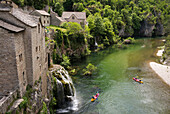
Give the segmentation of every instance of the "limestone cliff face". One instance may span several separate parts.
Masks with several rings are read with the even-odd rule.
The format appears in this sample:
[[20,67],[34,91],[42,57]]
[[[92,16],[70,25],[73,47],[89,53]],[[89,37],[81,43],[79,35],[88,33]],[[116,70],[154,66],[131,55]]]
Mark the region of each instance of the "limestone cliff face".
[[154,35],[157,36],[163,36],[165,34],[163,25],[158,19],[157,22],[155,26]]
[[136,36],[143,37],[161,36],[163,36],[165,34],[164,31],[164,27],[162,23],[160,18],[159,17],[160,13],[158,16],[156,13],[154,15],[158,17],[157,18],[156,20],[153,19],[153,14],[149,14],[145,19],[144,18],[142,22],[141,20],[141,25],[139,29],[137,30],[133,29],[133,27],[131,26],[127,27],[127,26],[122,27],[119,31],[119,36],[122,37]]
[[147,37],[151,37],[155,26],[155,24],[152,24],[150,23],[146,20],[145,20],[141,23],[141,27],[138,34],[140,36]]

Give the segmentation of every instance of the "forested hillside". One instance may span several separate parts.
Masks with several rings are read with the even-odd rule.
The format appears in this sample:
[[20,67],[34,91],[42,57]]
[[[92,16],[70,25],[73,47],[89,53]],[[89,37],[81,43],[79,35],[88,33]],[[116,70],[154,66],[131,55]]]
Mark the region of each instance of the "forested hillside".
[[[96,32],[100,35],[105,35],[105,30],[110,29],[106,31],[110,33],[106,35],[108,35],[119,34],[119,36],[125,37],[130,36],[139,36],[144,34],[145,36],[163,35],[164,35],[164,33],[168,34],[169,30],[168,26],[168,22],[170,19],[170,7],[168,1],[169,0],[12,0],[20,6],[24,6],[26,5],[35,7],[37,9],[41,9],[45,7],[47,5],[51,6],[55,12],[56,12],[61,16],[62,12],[65,11],[80,11],[86,12],[88,18],[89,26],[91,33],[96,34]],[[101,31],[95,31],[96,27],[95,29],[96,20],[101,27]],[[146,33],[145,28],[154,29],[152,30],[147,30],[152,32],[153,34],[151,35],[151,33]],[[164,25],[165,31],[164,31],[162,27],[162,23]],[[104,26],[107,26],[106,29],[104,29]]]
[[70,23],[64,23],[61,27],[65,29],[56,29],[57,31],[55,38],[57,48],[54,53],[54,61],[59,61],[60,60],[55,58],[64,58],[61,56],[76,57],[84,56],[89,54],[91,49],[97,44],[98,49],[102,49],[107,46],[111,44],[117,44],[121,46],[123,42],[124,44],[125,38],[132,41],[132,37],[147,37],[168,35],[170,32],[170,4],[168,0],[12,0],[21,7],[27,6],[31,6],[37,9],[43,9],[47,5],[55,11],[60,17],[63,11],[69,11],[86,12],[86,14],[88,25],[84,29],[76,23],[68,22]]

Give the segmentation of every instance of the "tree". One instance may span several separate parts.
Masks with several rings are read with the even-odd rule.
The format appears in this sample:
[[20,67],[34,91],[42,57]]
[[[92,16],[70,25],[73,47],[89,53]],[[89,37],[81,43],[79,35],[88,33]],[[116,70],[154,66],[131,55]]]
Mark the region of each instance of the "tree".
[[91,32],[94,30],[94,20],[95,18],[92,14],[88,16],[87,21],[88,22],[88,26]]
[[56,2],[54,6],[52,7],[54,7],[54,11],[60,16],[61,16],[63,11],[64,11],[64,7],[63,7],[62,3]]
[[74,11],[78,11],[81,12],[85,9],[82,3],[74,3],[73,6]]
[[[113,41],[114,43],[113,38],[115,35],[113,31],[113,26],[111,22],[108,20],[110,19],[104,18],[103,22],[104,21],[105,32],[106,36],[105,35],[106,39],[108,39],[110,43],[113,43]],[[106,41],[106,40],[105,39],[105,41]]]
[[64,10],[67,11],[73,11],[73,8],[72,7],[74,3],[73,0],[66,0],[63,4]]
[[100,36],[104,34],[104,30],[105,30],[102,18],[100,15],[96,14],[95,16],[94,25],[94,33],[93,31],[94,36],[99,38]]

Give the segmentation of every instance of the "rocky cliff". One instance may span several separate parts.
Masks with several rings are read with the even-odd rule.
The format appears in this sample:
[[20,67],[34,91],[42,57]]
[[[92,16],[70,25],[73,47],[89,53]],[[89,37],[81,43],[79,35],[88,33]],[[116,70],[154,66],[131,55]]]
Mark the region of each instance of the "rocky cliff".
[[67,108],[69,104],[69,106],[75,107],[74,103],[76,99],[76,94],[75,90],[71,77],[69,76],[67,71],[62,66],[58,65],[53,65],[53,66],[49,71],[47,74],[47,92],[46,97],[43,97],[42,92],[42,83],[41,78],[37,81],[35,83],[33,87],[29,86],[27,87],[27,91],[24,97],[22,98],[16,97],[13,102],[9,105],[8,112],[11,113],[25,113],[30,114],[42,112],[40,113],[53,113],[55,112],[57,108]]

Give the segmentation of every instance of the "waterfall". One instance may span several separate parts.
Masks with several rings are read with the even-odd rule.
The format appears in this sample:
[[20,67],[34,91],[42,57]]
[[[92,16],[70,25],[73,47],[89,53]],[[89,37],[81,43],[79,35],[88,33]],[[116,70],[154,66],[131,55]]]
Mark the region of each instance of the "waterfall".
[[98,46],[96,39],[96,36],[95,39],[95,46]]
[[72,80],[67,71],[62,67],[56,71],[53,71],[53,74],[56,79],[56,81],[57,89],[54,91],[58,91],[54,93],[58,94],[53,96],[57,96],[56,101],[57,99],[57,104],[58,108],[61,108],[56,110],[58,111],[56,112],[61,113],[64,111],[73,111],[79,109],[77,108],[78,106],[78,102],[76,98],[76,93],[75,88],[73,84]]
[[65,101],[64,88],[62,82],[56,78],[57,84],[57,96],[56,94],[57,98],[56,97],[57,102],[58,106],[59,106],[63,105]]

